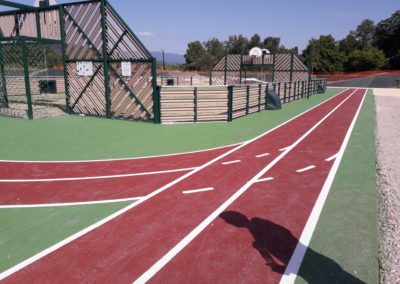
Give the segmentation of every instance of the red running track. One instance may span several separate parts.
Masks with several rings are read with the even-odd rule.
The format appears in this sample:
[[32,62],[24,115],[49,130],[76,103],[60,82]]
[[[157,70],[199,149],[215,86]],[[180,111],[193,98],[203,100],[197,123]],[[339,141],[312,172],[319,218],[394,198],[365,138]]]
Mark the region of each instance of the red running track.
[[142,158],[102,161],[72,162],[22,162],[0,161],[0,167],[2,170],[0,173],[0,180],[17,179],[45,179],[89,177],[98,176],[120,175],[136,173],[163,171],[184,168],[189,168],[199,166],[233,148],[234,146],[225,147],[209,150],[190,153]]
[[[190,170],[169,173],[171,172],[146,175],[119,177],[113,178],[111,176],[138,174],[152,172],[157,172],[197,167],[235,147],[229,146],[221,148],[190,153],[155,157],[107,161],[79,162],[38,162],[0,162],[0,200],[0,205],[26,205],[58,203],[94,202],[99,201],[131,198],[144,196],[185,174]],[[15,182],[19,180],[58,179],[77,178],[77,180],[51,180],[43,182],[34,181],[28,182]],[[94,177],[100,177],[109,176],[112,178],[106,178],[80,180],[79,178]],[[16,180],[8,182],[2,182],[1,180]]]
[[[294,240],[298,239],[332,164],[324,160],[338,151],[348,128],[365,92],[349,90],[277,129],[247,144],[238,147],[227,156],[210,164],[123,214],[6,278],[5,283],[105,282],[129,283],[138,278],[177,244],[216,209],[281,153],[280,149],[291,145],[340,103],[348,99],[313,132],[275,165],[268,173],[274,180],[254,184],[234,203],[227,210],[237,212],[217,219],[158,273],[153,278],[151,282],[230,282],[262,282],[266,279],[277,282],[296,244]],[[263,243],[265,227],[274,229],[271,247]],[[184,190],[211,187],[215,190],[188,195],[182,194]],[[237,228],[237,216],[248,216],[250,226]],[[317,167],[304,173],[295,173],[297,169],[307,167],[311,163]],[[240,159],[238,163],[227,165],[221,163]],[[288,237],[288,242],[276,242],[283,237]],[[254,158],[260,154],[269,152],[269,156]],[[251,226],[262,229],[251,230]]]

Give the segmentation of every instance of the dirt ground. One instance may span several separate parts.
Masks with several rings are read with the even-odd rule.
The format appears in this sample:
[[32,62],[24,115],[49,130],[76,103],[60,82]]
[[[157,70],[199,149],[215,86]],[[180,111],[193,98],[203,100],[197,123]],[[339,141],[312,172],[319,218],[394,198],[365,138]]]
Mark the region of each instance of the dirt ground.
[[379,225],[380,241],[381,269],[382,273],[381,283],[400,283],[400,89],[374,89],[376,101],[377,121],[377,164],[378,182],[380,193],[380,216]]

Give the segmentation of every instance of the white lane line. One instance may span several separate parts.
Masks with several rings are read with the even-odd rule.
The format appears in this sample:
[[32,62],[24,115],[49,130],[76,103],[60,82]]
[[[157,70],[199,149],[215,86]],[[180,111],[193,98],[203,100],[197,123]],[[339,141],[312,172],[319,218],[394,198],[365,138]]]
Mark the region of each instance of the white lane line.
[[233,160],[235,161],[231,161],[222,163],[222,165],[227,165],[236,163],[240,163],[242,161],[240,160]]
[[213,187],[209,187],[207,188],[192,190],[183,191],[182,193],[185,194],[190,194],[202,192],[215,190],[214,189]]
[[193,230],[187,235],[175,246],[137,279],[132,283],[139,284],[145,283],[148,281],[182,250],[196,237],[231,204],[236,200],[261,177],[284,157],[320,125],[354,94],[353,92],[310,129],[293,144],[293,145],[283,152],[255,176],[236,192]]
[[138,173],[129,174],[113,175],[105,176],[83,177],[61,178],[38,179],[0,179],[0,183],[17,183],[38,182],[45,182],[66,181],[73,181],[86,180],[105,179],[120,178],[138,176],[151,175],[177,172],[188,171],[196,169],[198,167],[194,167],[192,168],[188,168],[171,170],[159,171],[152,172]]
[[326,159],[324,160],[328,162],[329,162],[337,158],[338,157],[338,153],[336,153],[336,154]]
[[263,182],[273,180],[275,179],[272,177],[267,177],[269,178],[265,178],[257,180],[256,183]]
[[12,160],[0,160],[0,162],[9,163],[36,163],[40,164],[49,163],[53,164],[56,163],[88,163],[105,162],[122,161],[126,161],[142,159],[156,158],[165,157],[177,156],[181,155],[192,154],[210,151],[226,148],[237,146],[243,143],[248,142],[246,141],[242,142],[241,142],[229,145],[212,148],[194,151],[177,153],[159,155],[149,156],[138,157],[124,158],[110,159],[88,160],[65,161],[34,161]]
[[259,158],[264,157],[270,155],[270,153],[265,153],[263,154],[257,155],[256,158]]
[[53,245],[33,256],[28,258],[16,265],[1,273],[0,274],[0,280],[1,280],[35,262],[49,254],[68,244],[77,239],[103,225],[116,218],[135,207],[139,205],[185,179],[234,152],[240,149],[246,145],[261,138],[262,137],[285,125],[303,115],[339,96],[348,90],[348,88],[342,92],[323,102],[303,112],[268,131],[230,150],[188,173],[182,176],[144,197],[138,201],[127,206],[116,212],[84,229]]
[[292,284],[294,283],[301,264],[315,229],[328,195],[338,169],[356,122],[366,96],[367,91],[365,91],[364,96],[348,130],[344,140],[338,153],[335,161],[324,184],[308,220],[293,254],[281,279],[280,284]]
[[300,169],[296,170],[296,172],[300,173],[316,168],[316,166],[314,165],[310,165],[310,166]]
[[142,199],[144,197],[135,197],[133,198],[116,199],[108,200],[92,201],[82,202],[60,203],[37,204],[21,205],[0,205],[0,209],[14,209],[33,208],[37,208],[58,207],[76,206],[85,205],[91,205],[102,204],[115,203],[127,201],[134,201]]
[[280,149],[278,150],[282,152],[283,152],[287,150],[292,148],[294,146],[290,146]]

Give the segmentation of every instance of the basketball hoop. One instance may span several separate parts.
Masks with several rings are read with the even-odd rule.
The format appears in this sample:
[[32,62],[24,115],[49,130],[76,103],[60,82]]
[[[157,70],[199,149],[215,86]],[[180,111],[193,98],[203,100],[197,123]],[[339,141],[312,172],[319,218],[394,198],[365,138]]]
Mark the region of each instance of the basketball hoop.
[[253,58],[261,57],[263,53],[262,49],[261,49],[258,47],[254,47],[249,51],[249,55],[252,59]]

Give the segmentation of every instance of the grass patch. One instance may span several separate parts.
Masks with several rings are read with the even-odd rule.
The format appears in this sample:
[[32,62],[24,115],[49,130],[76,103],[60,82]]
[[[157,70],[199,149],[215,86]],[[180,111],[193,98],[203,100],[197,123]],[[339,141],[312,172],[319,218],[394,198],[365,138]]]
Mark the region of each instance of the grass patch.
[[[375,145],[375,102],[371,91],[369,91],[363,106],[331,189],[310,244],[299,272],[301,276],[297,278],[296,283],[361,283],[357,279],[367,283],[378,283],[379,274],[378,255],[377,214],[376,170],[375,165],[376,160]],[[318,253],[329,260],[325,262],[316,261]]]
[[123,208],[133,202],[116,203],[93,205],[43,208],[5,209],[0,209],[0,272],[4,271],[66,238],[100,220]]
[[161,125],[127,121],[111,120],[89,117],[71,116],[36,120],[32,121],[0,117],[0,159],[7,160],[36,160],[41,161],[50,160],[82,160],[135,157],[166,154],[200,150],[242,142],[261,134],[270,129],[316,105],[338,93],[338,90],[328,90],[326,94],[312,96],[309,100],[304,99],[283,105],[283,109],[279,111],[265,111],[242,118],[229,123],[212,123]]

